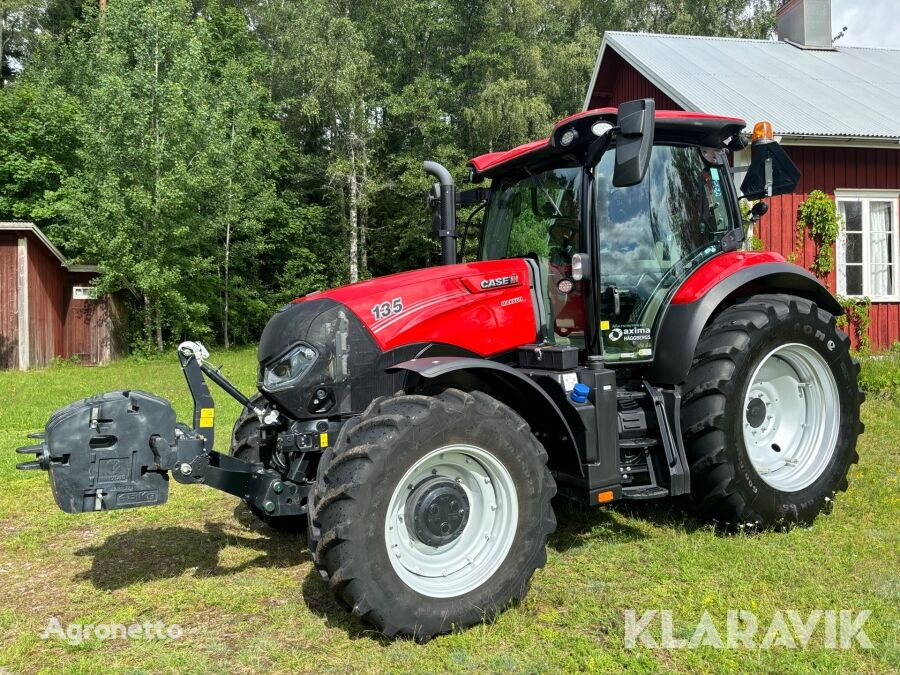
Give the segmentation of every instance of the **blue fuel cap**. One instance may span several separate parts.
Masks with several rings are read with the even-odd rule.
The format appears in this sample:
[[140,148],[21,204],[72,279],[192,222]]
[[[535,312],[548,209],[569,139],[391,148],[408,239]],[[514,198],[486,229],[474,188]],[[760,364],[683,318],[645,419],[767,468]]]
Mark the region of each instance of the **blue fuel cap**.
[[590,392],[590,387],[583,383],[577,383],[571,391],[571,400],[576,403],[585,403]]

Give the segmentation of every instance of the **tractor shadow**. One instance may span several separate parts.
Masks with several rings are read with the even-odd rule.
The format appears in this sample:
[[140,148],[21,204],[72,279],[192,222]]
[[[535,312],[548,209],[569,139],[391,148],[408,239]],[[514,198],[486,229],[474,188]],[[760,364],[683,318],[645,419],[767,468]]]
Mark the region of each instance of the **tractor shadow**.
[[587,506],[558,497],[553,503],[557,521],[557,529],[549,538],[548,545],[558,552],[565,552],[597,540],[609,543],[625,543],[636,542],[651,536],[641,525],[645,522],[652,526],[691,532],[710,527],[695,516],[690,500],[678,498],[647,501],[618,501],[607,507]]
[[[226,530],[225,523],[206,523],[203,529],[177,526],[126,531],[111,535],[101,544],[76,550],[75,555],[91,558],[91,568],[76,575],[75,579],[88,581],[96,588],[104,590],[121,589],[138,582],[174,578],[193,570],[196,577],[230,576],[248,569],[276,567],[287,568],[309,561],[310,556],[302,537],[274,532],[261,523],[253,523],[253,530],[263,536],[244,536],[230,528]],[[225,548],[235,546],[253,550],[259,554],[235,566],[221,566],[220,554]]]
[[301,585],[301,591],[303,599],[310,612],[322,619],[328,627],[342,630],[350,640],[364,639],[386,647],[397,641],[412,640],[412,638],[401,636],[390,638],[382,634],[372,626],[364,623],[359,619],[351,614],[351,608],[336,599],[330,592],[326,584],[314,566],[304,579]]

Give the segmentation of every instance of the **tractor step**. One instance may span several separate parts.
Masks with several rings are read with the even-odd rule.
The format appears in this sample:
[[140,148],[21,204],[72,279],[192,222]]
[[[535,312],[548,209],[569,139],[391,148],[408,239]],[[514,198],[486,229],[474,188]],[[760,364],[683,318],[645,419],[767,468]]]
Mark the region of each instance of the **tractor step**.
[[640,449],[652,447],[658,444],[658,440],[653,438],[645,437],[640,438],[619,439],[619,445],[620,449]]
[[624,499],[637,500],[645,500],[656,499],[669,496],[669,490],[658,486],[637,486],[635,487],[624,487],[622,491],[622,495]]

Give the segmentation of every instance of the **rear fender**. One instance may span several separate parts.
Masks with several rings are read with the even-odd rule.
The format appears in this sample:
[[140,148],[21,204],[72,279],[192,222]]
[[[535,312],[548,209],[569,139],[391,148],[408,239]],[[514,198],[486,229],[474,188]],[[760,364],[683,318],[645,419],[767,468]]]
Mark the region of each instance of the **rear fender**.
[[821,308],[836,316],[843,314],[843,310],[835,298],[814,276],[798,266],[784,262],[762,262],[741,268],[725,277],[706,284],[694,283],[692,288],[686,288],[691,278],[676,292],[661,318],[657,336],[654,360],[649,373],[649,380],[660,385],[674,385],[684,381],[690,369],[697,344],[703,330],[713,316],[739,298],[759,293],[787,293],[811,300]]
[[414,390],[425,384],[453,387],[466,391],[479,390],[512,407],[526,421],[548,452],[548,466],[553,470],[560,470],[573,475],[583,475],[583,470],[573,431],[563,412],[547,392],[531,379],[510,366],[484,359],[461,357],[416,358],[390,367],[387,372],[404,371],[408,372],[406,390]]

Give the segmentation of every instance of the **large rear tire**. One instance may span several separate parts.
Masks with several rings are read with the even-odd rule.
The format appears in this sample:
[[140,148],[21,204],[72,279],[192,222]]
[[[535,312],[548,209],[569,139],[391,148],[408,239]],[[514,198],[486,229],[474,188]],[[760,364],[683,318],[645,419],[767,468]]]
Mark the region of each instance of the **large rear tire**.
[[406,634],[421,640],[484,621],[525,596],[531,576],[546,563],[546,542],[556,523],[550,501],[557,489],[546,466],[547,454],[524,420],[507,406],[482,393],[446,389],[429,396],[400,394],[374,401],[364,413],[345,428],[331,456],[323,457],[311,506],[310,539],[317,567],[337,598],[388,636]]
[[804,298],[784,294],[756,295],[721,312],[704,330],[697,347],[692,368],[685,382],[682,427],[691,474],[692,492],[702,513],[727,528],[764,528],[810,522],[833,500],[836,492],[846,490],[848,469],[858,460],[856,441],[863,428],[858,416],[863,396],[857,385],[859,366],[849,353],[849,338],[836,328],[834,317]]

